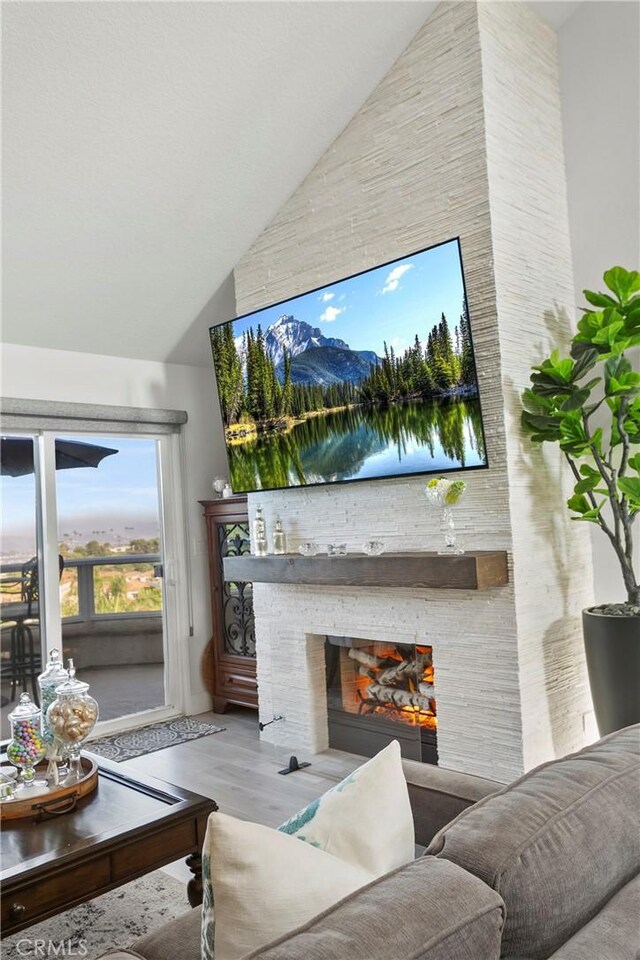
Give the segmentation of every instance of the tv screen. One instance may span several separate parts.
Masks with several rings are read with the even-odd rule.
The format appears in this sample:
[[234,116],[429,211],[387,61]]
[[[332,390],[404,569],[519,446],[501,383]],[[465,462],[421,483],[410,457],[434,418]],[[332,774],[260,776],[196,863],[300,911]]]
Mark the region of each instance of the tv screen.
[[451,240],[212,327],[210,333],[232,485],[235,493],[480,468],[488,466],[459,241]]

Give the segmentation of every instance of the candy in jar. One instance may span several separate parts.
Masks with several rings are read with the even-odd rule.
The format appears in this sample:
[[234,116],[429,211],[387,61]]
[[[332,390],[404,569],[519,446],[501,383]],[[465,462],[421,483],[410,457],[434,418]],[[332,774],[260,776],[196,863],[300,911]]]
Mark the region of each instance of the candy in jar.
[[7,760],[21,771],[22,781],[25,786],[32,784],[35,777],[34,767],[44,758],[46,751],[41,728],[41,712],[26,692],[21,694],[19,703],[9,716],[12,738],[7,748]]
[[54,737],[54,748],[59,742],[69,755],[70,767],[66,782],[72,782],[81,778],[80,751],[80,744],[85,741],[92,731],[98,719],[98,703],[88,694],[89,684],[75,679],[75,668],[72,658],[69,662],[68,679],[56,688],[56,700],[48,707],[47,720]]

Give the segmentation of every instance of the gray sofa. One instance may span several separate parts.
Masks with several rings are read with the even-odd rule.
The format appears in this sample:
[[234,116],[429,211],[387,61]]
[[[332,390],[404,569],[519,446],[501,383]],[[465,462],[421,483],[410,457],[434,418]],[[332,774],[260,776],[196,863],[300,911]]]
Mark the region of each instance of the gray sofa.
[[[249,960],[497,960],[501,957],[532,960],[637,960],[640,955],[640,725],[619,731],[580,752],[535,769],[508,786],[412,762],[405,765],[419,844],[427,847],[426,854],[355,893],[280,940],[252,953]],[[199,960],[200,910],[194,910],[123,951],[108,954],[109,960]]]

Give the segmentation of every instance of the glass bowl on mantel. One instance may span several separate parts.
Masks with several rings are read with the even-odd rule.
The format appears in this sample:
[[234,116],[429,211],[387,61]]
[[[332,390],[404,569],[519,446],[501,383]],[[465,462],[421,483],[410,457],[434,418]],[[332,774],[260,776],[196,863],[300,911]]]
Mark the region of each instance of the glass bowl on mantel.
[[384,552],[385,548],[384,542],[377,540],[369,540],[362,545],[362,549],[365,554],[369,556],[379,556]]
[[298,552],[304,557],[311,557],[315,556],[319,553],[320,549],[319,545],[314,542],[306,542],[301,544],[298,548]]

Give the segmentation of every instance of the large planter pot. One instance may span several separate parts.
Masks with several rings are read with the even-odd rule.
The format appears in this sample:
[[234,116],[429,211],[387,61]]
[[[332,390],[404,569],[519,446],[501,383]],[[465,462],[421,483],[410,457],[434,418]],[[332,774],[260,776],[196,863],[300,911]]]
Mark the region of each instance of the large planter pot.
[[600,734],[604,736],[619,729],[640,722],[640,616],[612,616],[588,608],[583,611],[583,632],[590,685],[596,718]]

